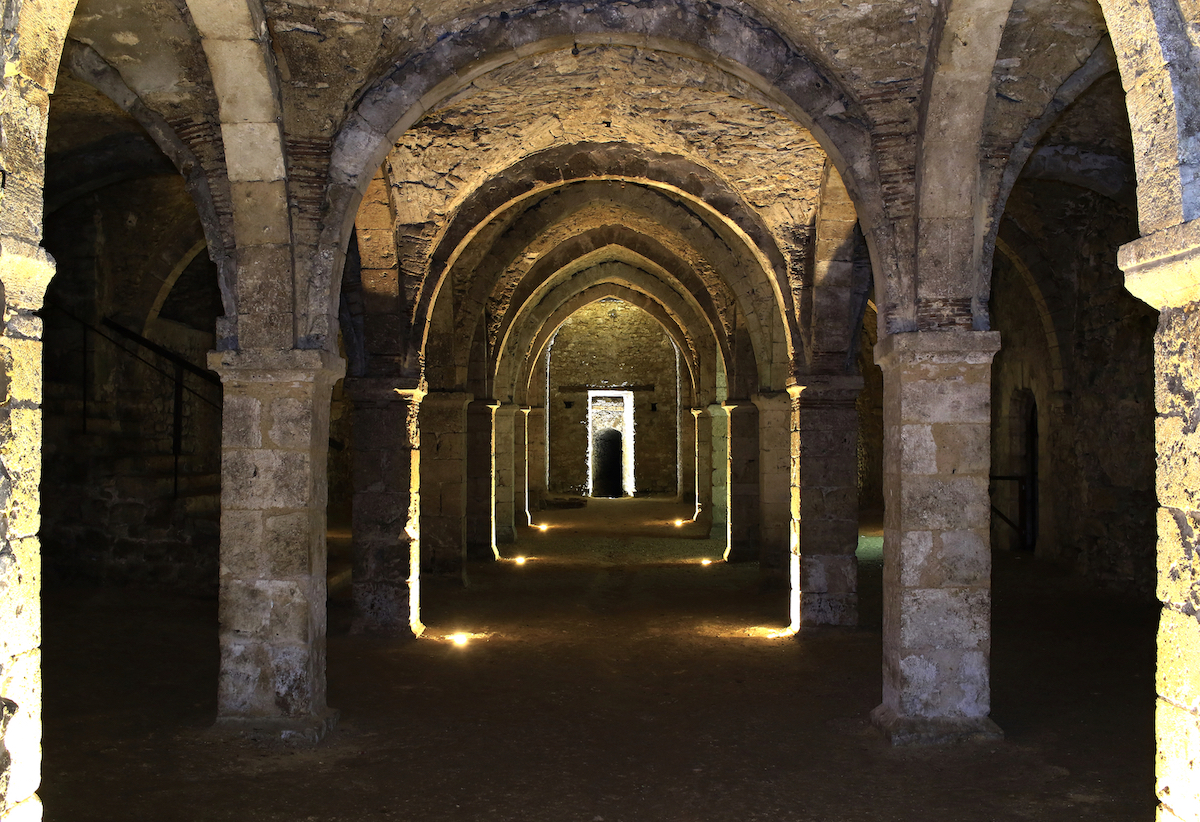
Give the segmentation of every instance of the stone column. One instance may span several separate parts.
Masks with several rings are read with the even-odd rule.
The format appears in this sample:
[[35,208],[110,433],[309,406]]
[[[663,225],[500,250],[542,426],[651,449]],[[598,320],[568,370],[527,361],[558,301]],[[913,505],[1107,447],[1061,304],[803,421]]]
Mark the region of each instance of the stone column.
[[1200,395],[1200,234],[1200,221],[1192,221],[1147,236],[1121,247],[1118,258],[1129,291],[1161,312],[1155,339],[1156,450],[1158,462],[1156,484],[1158,498],[1157,595],[1162,604],[1158,636],[1156,727],[1156,792],[1160,802],[1157,819],[1161,822],[1200,821],[1200,432],[1196,425],[1196,397]]
[[728,415],[729,503],[728,513],[729,531],[729,542],[725,557],[730,562],[760,560],[759,540],[760,536],[759,443],[758,419],[757,408],[751,402],[727,403],[723,404]]
[[527,413],[527,435],[529,504],[530,524],[532,524],[535,513],[541,509],[546,493],[546,419],[544,407],[534,406]]
[[679,407],[677,418],[677,485],[676,502],[692,501],[695,495],[696,459],[695,437],[696,433],[696,423],[690,408]]
[[468,560],[493,560],[497,558],[494,535],[494,491],[495,469],[494,434],[494,413],[498,405],[490,400],[474,400],[467,405],[466,506],[466,555]]
[[803,385],[795,386],[799,448],[801,587],[801,625],[858,625],[857,578],[858,509],[857,460],[858,417],[855,403],[863,384],[862,377],[812,377]]
[[711,460],[712,476],[711,489],[713,504],[710,538],[723,540],[725,544],[725,555],[728,556],[730,545],[729,518],[729,416],[726,408],[718,404],[713,404],[707,407],[711,423]]
[[0,535],[0,742],[7,761],[0,765],[0,817],[9,820],[41,820],[42,806],[35,792],[39,784],[41,758],[40,585],[41,579],[39,489],[41,468],[42,320],[33,313],[41,306],[46,288],[54,272],[53,260],[41,249],[6,236],[0,247],[0,280],[3,284],[5,319],[0,339],[0,359],[3,363],[3,398],[0,402],[0,465],[7,481],[0,491],[7,526]]
[[331,386],[344,372],[344,362],[334,354],[318,350],[234,351],[210,352],[209,367],[220,374],[224,386],[222,460],[218,725],[261,728],[312,739],[320,738],[337,716],[326,705],[325,660],[326,624],[326,467]]
[[420,511],[420,464],[418,410],[423,392],[416,389],[397,389],[395,380],[378,378],[354,378],[346,380],[346,391],[353,403],[353,567],[354,632],[368,631],[419,637],[422,629],[419,621]]
[[466,408],[472,398],[471,394],[455,392],[431,392],[421,400],[419,412],[420,449],[422,456],[420,463],[420,538],[422,570],[440,574],[462,574],[465,567],[465,545],[467,429]]
[[528,406],[519,408],[519,414],[515,417],[514,432],[514,471],[515,493],[515,523],[520,526],[526,526],[531,523],[529,489],[529,415],[531,410]]
[[711,525],[713,517],[713,472],[712,417],[705,408],[694,408],[689,410],[693,418],[695,434],[695,475],[694,479],[695,497],[695,505],[694,520]]
[[752,397],[758,420],[758,442],[759,558],[761,566],[767,574],[782,579],[786,576],[791,528],[791,485],[790,480],[791,458],[791,432],[792,402],[786,391],[774,394],[759,394]]
[[989,718],[990,570],[988,477],[990,464],[990,365],[1000,341],[996,332],[948,331],[893,334],[878,342],[874,357],[883,370],[885,443],[884,482],[886,504],[883,649],[883,702],[871,716],[895,744],[1000,736],[1000,731]]
[[515,475],[516,421],[518,410],[516,406],[509,404],[496,407],[494,415],[494,491],[495,497],[494,518],[494,545],[514,543],[516,539],[515,531],[516,485]]

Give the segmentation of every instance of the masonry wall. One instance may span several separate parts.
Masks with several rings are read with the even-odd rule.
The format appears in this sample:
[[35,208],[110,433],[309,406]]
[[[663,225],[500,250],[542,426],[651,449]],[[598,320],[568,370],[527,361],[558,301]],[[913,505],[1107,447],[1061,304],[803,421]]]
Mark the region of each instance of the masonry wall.
[[[203,249],[187,263],[186,253],[202,236],[194,210],[179,178],[150,178],[112,186],[68,204],[47,218],[45,246],[58,261],[58,271],[48,291],[45,319],[45,396],[43,436],[42,529],[43,559],[48,577],[212,590],[216,590],[219,523],[221,387],[184,371],[181,454],[174,456],[174,364],[103,325],[108,317],[201,368],[214,344],[213,327],[221,305],[215,270]],[[177,264],[183,266],[174,282],[163,286]]]
[[[1116,247],[1138,236],[1134,208],[1072,186],[1044,182],[1016,190],[1010,210],[1025,231],[1013,233],[1009,248],[1015,262],[998,253],[993,273],[991,308],[993,328],[1001,332],[1003,347],[993,362],[993,474],[1014,475],[1025,473],[1027,406],[1036,402],[1039,490],[1037,556],[1062,564],[1099,585],[1150,594],[1155,574],[1155,463],[1152,341],[1158,315],[1123,289],[1123,277],[1116,265]],[[993,481],[993,504],[1017,520],[1017,484],[1011,481]],[[993,516],[993,543],[1001,547],[1015,547],[1013,528]],[[1075,230],[1068,236],[1040,232],[1051,211]]]
[[563,323],[552,342],[549,371],[550,393],[547,417],[549,421],[549,492],[563,494],[585,494],[587,486],[587,436],[588,389],[632,389],[634,398],[634,427],[635,481],[637,494],[677,492],[677,413],[678,393],[676,353],[672,342],[657,321],[641,309],[619,300],[607,299],[585,306]]
[[859,424],[857,447],[858,483],[858,503],[860,512],[869,518],[881,521],[884,507],[883,482],[883,372],[874,362],[873,350],[878,338],[876,312],[869,304],[864,316],[857,359],[859,371],[865,382],[856,402]]

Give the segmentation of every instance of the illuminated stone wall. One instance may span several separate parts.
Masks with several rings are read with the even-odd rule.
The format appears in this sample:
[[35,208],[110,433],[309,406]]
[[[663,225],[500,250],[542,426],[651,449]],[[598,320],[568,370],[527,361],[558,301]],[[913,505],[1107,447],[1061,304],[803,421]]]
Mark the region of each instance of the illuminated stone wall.
[[588,389],[633,389],[635,476],[637,493],[675,493],[677,489],[677,386],[675,349],[660,325],[644,311],[621,301],[602,301],[583,307],[561,326],[551,348],[549,420],[550,442],[550,493],[587,493],[587,440]]

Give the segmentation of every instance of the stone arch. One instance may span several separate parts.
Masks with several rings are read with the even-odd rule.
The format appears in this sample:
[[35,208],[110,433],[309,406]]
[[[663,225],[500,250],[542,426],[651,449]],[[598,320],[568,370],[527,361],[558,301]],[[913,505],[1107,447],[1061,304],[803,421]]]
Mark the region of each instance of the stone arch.
[[1134,141],[1140,230],[1143,235],[1200,217],[1200,135],[1194,126],[1200,119],[1200,50],[1189,32],[1194,23],[1175,0],[1136,2],[1132,0],[1099,0],[1111,36],[1126,95],[1126,101]]
[[[265,14],[258,0],[187,0],[187,6],[204,48],[218,101],[222,140],[231,195],[238,279],[247,278],[250,289],[270,280],[278,282],[280,270],[290,271],[293,266],[291,217],[288,210],[288,177],[284,146],[282,109]],[[262,307],[258,305],[250,327],[244,327],[238,314],[238,347],[287,349],[295,346],[295,326],[264,315]],[[303,309],[291,292],[285,305],[271,306],[277,316],[281,307],[293,315]]]
[[1002,174],[994,182],[994,192],[990,202],[990,218],[982,246],[979,264],[976,268],[977,283],[975,287],[979,312],[986,317],[986,303],[990,289],[992,262],[1006,207],[1014,186],[1033,155],[1038,144],[1065,110],[1102,78],[1117,69],[1108,38],[1103,38],[1083,65],[1067,78],[1047,103],[1041,116],[1027,125],[1007,161]]
[[[1024,255],[1036,253],[1035,246],[1027,241],[1021,245],[1019,251],[1016,244],[1024,238],[1015,227],[1006,227],[1003,232],[996,240],[996,248],[1011,264],[1034,299],[1034,306],[1045,335],[1051,361],[1050,370],[1053,386],[1056,391],[1065,391],[1064,366],[1064,353],[1069,357],[1071,348],[1060,345],[1060,334],[1054,320],[1054,314],[1051,310],[1042,283],[1046,278],[1035,275]],[[1038,270],[1045,271],[1044,263]]]
[[[540,326],[529,347],[531,354],[522,364],[518,384],[527,394],[534,366],[540,359],[545,347],[561,325],[579,309],[608,297],[616,297],[642,310],[657,321],[667,336],[679,347],[681,343],[688,344],[689,335],[666,310],[650,295],[619,283],[608,282],[598,284],[577,293],[557,306]],[[696,376],[689,366],[690,387],[695,391]]]
[[981,226],[976,224],[980,191],[980,141],[997,52],[1013,0],[958,0],[951,4],[939,4],[918,130],[916,193],[916,236],[914,240],[917,269],[910,284],[900,283],[900,302],[893,314],[894,331],[975,327],[979,308],[976,297],[968,292],[966,278],[977,266],[981,251]]
[[[421,330],[414,329],[413,340],[427,340],[427,324],[422,320],[434,313],[426,307],[454,270],[469,271],[476,285],[457,288],[469,310],[456,317],[456,334],[470,334],[485,306],[492,317],[500,317],[509,309],[506,301],[492,301],[490,295],[499,293],[507,296],[530,270],[529,260],[538,258],[585,228],[620,224],[675,249],[672,253],[691,257],[691,267],[706,271],[703,277],[707,290],[729,293],[739,310],[736,315],[727,310],[722,320],[727,334],[740,324],[750,335],[760,378],[783,384],[790,366],[788,350],[776,351],[776,346],[787,346],[790,327],[777,303],[763,298],[778,288],[778,280],[766,291],[771,275],[756,265],[743,265],[748,254],[735,254],[736,236],[723,231],[719,216],[696,214],[678,198],[664,210],[661,198],[645,185],[625,185],[626,180],[591,180],[541,189],[546,198],[524,211],[517,235],[492,238],[482,231],[475,233],[475,250],[453,251],[434,285],[432,273],[415,305],[414,324],[423,324]],[[513,218],[501,218],[493,213],[494,232],[499,235]],[[605,184],[608,194],[597,198],[592,187]],[[519,210],[528,197],[513,206]]]
[[[515,347],[517,353],[527,353],[517,361],[517,370],[513,375],[513,401],[524,404],[528,398],[528,387],[533,367],[537,363],[546,344],[557,328],[572,314],[582,306],[607,297],[616,297],[645,311],[663,326],[664,330],[684,355],[692,396],[697,396],[701,388],[701,376],[695,352],[696,346],[694,338],[679,316],[662,303],[660,296],[645,290],[646,283],[599,281],[585,285],[581,290],[573,289],[570,296],[548,297],[546,309],[539,312],[540,318],[530,316],[529,329]],[[609,275],[604,270],[608,265],[596,266],[598,279]],[[514,363],[519,358],[509,357]],[[625,276],[621,279],[638,279]]]
[[[771,30],[734,9],[686,0],[644,4],[606,3],[602,14],[592,6],[587,14],[578,14],[577,2],[553,3],[546,1],[484,19],[458,33],[446,32],[425,51],[396,60],[394,69],[371,86],[343,124],[333,144],[326,208],[328,219],[322,236],[319,269],[314,278],[316,288],[329,288],[330,311],[336,294],[334,278],[363,189],[393,142],[425,113],[490,70],[537,53],[596,43],[624,44],[703,58],[751,83],[810,130],[841,170],[860,205],[878,271],[894,268],[895,252],[880,203],[878,173],[862,107],[852,95],[829,78],[832,73]],[[679,14],[662,14],[658,7],[679,8]]]
[[871,284],[869,267],[862,265],[861,241],[856,208],[834,165],[827,163],[822,176],[820,201],[811,238],[811,269],[792,274],[792,287],[801,294],[797,299],[808,357],[808,371],[813,374],[850,374],[855,366],[856,345]]
[[231,221],[217,209],[212,186],[227,186],[227,181],[210,179],[202,163],[164,118],[147,107],[133,90],[128,87],[118,72],[90,47],[71,40],[64,48],[64,58],[76,78],[95,88],[136,119],[185,180],[185,185],[195,204],[204,232],[209,257],[217,267],[219,287],[225,312],[229,316],[237,315],[237,302],[235,250]]
[[728,342],[722,321],[711,295],[687,265],[648,238],[625,231],[607,231],[602,227],[576,236],[539,260],[520,285],[529,286],[514,294],[513,304],[519,309],[507,313],[497,333],[497,351],[505,351],[513,329],[519,327],[527,313],[551,298],[550,293],[562,288],[568,280],[574,288],[581,288],[595,280],[596,265],[613,262],[625,264],[630,272],[637,272],[639,287],[652,294],[672,313],[682,316],[686,313],[697,319],[681,324],[686,328],[706,327],[707,333],[712,335],[723,360],[729,358]]

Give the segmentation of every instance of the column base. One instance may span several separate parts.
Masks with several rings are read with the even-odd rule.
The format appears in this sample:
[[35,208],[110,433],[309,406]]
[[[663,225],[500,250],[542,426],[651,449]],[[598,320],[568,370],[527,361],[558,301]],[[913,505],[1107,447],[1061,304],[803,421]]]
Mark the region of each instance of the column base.
[[858,627],[858,597],[856,593],[843,593],[807,592],[801,591],[801,628],[820,626]]
[[891,708],[881,704],[870,715],[872,723],[883,732],[893,746],[945,744],[980,741],[993,741],[1003,739],[1003,731],[988,717],[935,718],[900,716]]
[[253,739],[276,739],[288,742],[307,743],[317,744],[335,727],[340,715],[339,710],[327,708],[323,713],[304,718],[260,717],[218,717],[215,726],[215,731],[235,734]]

